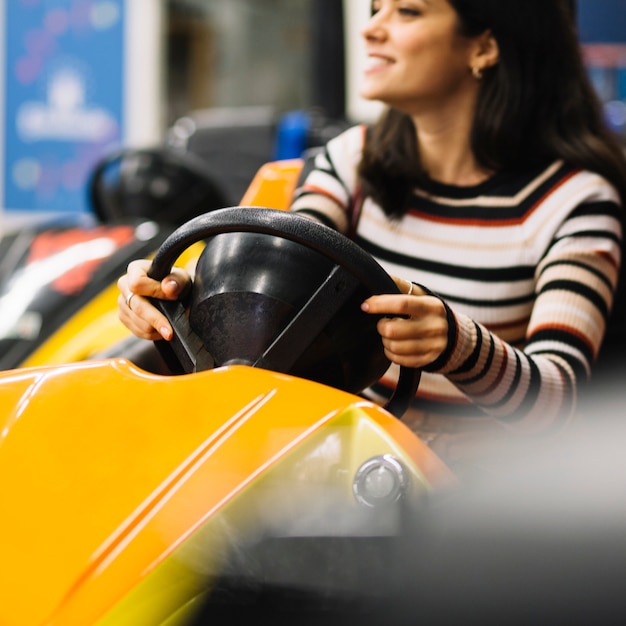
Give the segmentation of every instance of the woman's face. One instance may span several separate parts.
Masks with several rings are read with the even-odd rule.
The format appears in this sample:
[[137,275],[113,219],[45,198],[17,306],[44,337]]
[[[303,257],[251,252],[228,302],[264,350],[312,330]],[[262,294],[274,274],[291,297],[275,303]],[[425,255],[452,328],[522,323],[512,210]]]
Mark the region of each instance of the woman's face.
[[455,102],[462,93],[476,93],[476,79],[471,75],[472,54],[474,41],[460,35],[458,16],[448,0],[374,0],[372,4],[373,14],[363,31],[368,59],[360,95],[368,99],[379,100],[406,113],[413,114],[444,107]]

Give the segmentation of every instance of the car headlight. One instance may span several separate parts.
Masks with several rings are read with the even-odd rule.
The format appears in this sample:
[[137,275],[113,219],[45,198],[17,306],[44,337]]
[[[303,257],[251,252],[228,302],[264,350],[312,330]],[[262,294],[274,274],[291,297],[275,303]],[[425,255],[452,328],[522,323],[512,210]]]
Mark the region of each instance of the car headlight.
[[410,484],[408,473],[402,463],[390,454],[386,454],[372,458],[363,463],[356,473],[353,482],[353,492],[358,502],[364,506],[371,507],[387,506],[396,502],[405,496],[408,491]]

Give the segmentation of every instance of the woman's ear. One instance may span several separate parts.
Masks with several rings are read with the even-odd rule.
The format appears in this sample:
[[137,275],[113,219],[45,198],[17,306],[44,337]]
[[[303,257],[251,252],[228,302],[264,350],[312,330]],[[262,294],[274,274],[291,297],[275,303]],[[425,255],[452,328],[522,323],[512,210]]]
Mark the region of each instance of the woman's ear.
[[474,40],[474,44],[471,56],[470,67],[475,71],[480,70],[481,72],[497,64],[499,60],[499,46],[491,30],[487,30]]

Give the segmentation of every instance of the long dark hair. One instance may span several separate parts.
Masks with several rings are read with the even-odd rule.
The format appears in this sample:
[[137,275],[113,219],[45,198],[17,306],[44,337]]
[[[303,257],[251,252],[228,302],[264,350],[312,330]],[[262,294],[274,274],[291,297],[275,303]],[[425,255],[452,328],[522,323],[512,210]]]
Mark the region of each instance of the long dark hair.
[[[480,164],[495,171],[527,167],[558,158],[572,165],[593,171],[603,176],[618,189],[623,206],[626,206],[626,159],[623,148],[604,123],[601,104],[588,77],[580,50],[574,15],[574,3],[570,0],[448,0],[458,14],[461,34],[472,38],[490,29],[499,46],[499,62],[484,71],[471,138],[472,149]],[[390,108],[371,130],[359,169],[363,191],[379,202],[389,216],[399,216],[405,212],[412,188],[417,184],[428,185],[428,175],[421,169],[413,122],[410,116]]]

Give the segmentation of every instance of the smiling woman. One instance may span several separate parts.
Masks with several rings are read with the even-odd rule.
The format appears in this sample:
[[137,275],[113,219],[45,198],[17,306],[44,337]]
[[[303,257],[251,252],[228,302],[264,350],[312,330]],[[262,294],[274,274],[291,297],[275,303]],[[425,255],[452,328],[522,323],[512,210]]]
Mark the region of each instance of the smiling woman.
[[[582,63],[569,0],[378,0],[362,33],[369,61],[363,77],[362,96],[382,102],[387,107],[377,123],[355,126],[329,142],[297,190],[291,208],[349,234],[393,276],[402,293],[375,295],[361,304],[364,311],[384,317],[377,325],[386,355],[393,364],[384,380],[366,393],[381,403],[392,394],[400,366],[423,370],[422,382],[406,420],[449,464],[482,460],[529,435],[555,432],[576,422],[579,394],[591,376],[613,304],[621,263],[623,208],[626,201],[626,162],[620,146],[603,124],[601,110]],[[189,277],[179,270],[159,284],[147,278],[145,262],[137,262],[120,281],[120,319],[141,337],[170,332],[166,322],[143,296],[175,298],[188,287]],[[123,303],[128,291],[137,293],[131,312]]]
[[498,46],[491,33],[487,30],[478,37],[467,37],[459,30],[457,13],[447,1],[413,0],[409,2],[373,2],[372,18],[363,31],[369,63],[366,70],[361,92],[364,98],[379,100],[408,114],[428,114],[430,109],[435,109],[437,126],[431,130],[423,127],[422,132],[437,132],[442,120],[448,123],[471,118],[479,85],[475,77],[497,62]]

